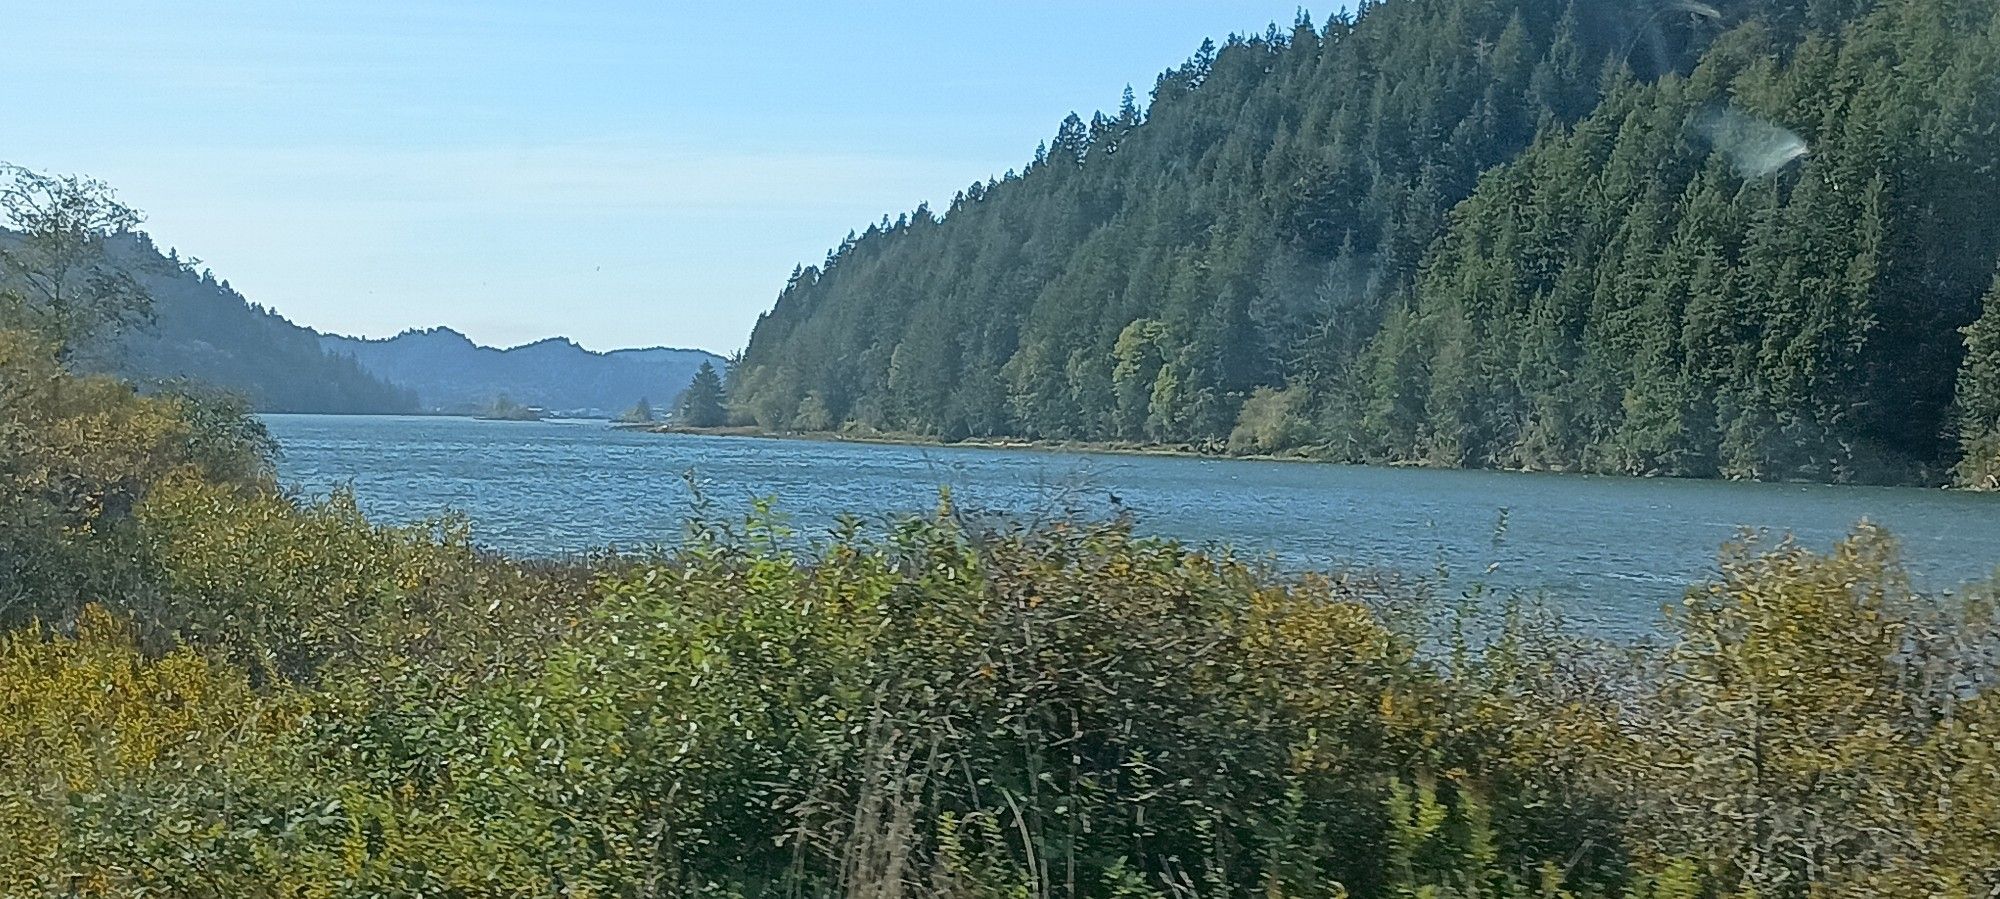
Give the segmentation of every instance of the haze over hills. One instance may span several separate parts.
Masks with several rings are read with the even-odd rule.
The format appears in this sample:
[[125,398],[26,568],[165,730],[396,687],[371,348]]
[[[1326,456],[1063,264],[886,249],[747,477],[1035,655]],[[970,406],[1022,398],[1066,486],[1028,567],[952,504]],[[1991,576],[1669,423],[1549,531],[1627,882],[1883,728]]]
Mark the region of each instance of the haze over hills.
[[2000,478],[2000,289],[1993,292],[2000,223],[1988,208],[2000,185],[2000,6],[1986,0],[1437,0],[1361,5],[1360,13],[1212,45],[1157,80],[1150,105],[1066,121],[1023,171],[967,187],[940,217],[927,206],[850,236],[819,265],[801,268],[757,327],[731,382],[736,414],[769,429],[865,427],[954,438],[985,435],[1174,443],[1358,461],[1733,478],[1897,482]]
[[85,350],[77,361],[85,368],[113,373],[143,384],[199,383],[240,395],[258,412],[385,414],[423,412],[473,414],[502,397],[555,411],[612,417],[646,398],[657,408],[669,408],[704,362],[725,370],[727,360],[706,351],[659,347],[592,352],[560,337],[510,349],[483,348],[450,328],[432,328],[378,341],[323,334],[249,300],[195,260],[156,246],[144,232],[114,236],[106,248],[120,268],[132,275],[152,298],[151,320]]
[[608,416],[630,408],[643,399],[660,408],[668,407],[688,385],[704,362],[722,370],[727,360],[706,351],[658,347],[599,353],[559,337],[507,349],[480,346],[450,327],[408,331],[388,339],[364,339],[325,334],[319,341],[328,352],[352,360],[375,376],[414,390],[423,411],[474,414],[504,397],[516,403],[566,413]]

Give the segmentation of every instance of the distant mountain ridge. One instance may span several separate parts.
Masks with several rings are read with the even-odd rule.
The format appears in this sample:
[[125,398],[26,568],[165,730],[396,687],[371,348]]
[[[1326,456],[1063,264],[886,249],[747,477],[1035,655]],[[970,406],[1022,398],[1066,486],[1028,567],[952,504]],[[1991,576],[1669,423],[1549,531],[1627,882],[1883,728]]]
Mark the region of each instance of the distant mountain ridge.
[[406,331],[391,338],[376,339],[321,335],[320,346],[333,355],[351,359],[373,376],[414,390],[423,411],[464,414],[487,408],[500,398],[561,413],[612,416],[645,399],[656,405],[670,404],[687,386],[704,362],[722,368],[727,360],[703,350],[657,347],[595,352],[560,336],[506,349],[482,346],[450,327]]
[[[595,353],[559,336],[509,349],[484,348],[450,327],[413,330],[382,340],[323,334],[253,302],[191,258],[158,247],[146,233],[133,233],[113,238],[108,251],[152,295],[152,320],[83,351],[77,364],[151,386],[193,381],[241,395],[259,412],[354,414],[443,413],[470,414],[486,410],[499,397],[560,413],[614,416],[646,399],[656,406],[670,406],[705,362],[724,369],[726,360],[707,351],[658,346]],[[14,238],[0,228],[0,243]]]

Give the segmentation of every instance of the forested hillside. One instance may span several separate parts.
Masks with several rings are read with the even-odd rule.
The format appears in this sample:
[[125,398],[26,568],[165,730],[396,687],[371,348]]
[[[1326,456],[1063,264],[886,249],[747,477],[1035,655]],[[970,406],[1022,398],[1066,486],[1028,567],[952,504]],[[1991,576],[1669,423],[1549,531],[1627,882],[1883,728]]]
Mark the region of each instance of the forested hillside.
[[951,437],[993,435],[1170,442],[1351,460],[1572,469],[1643,474],[1877,481],[1944,480],[1964,445],[1988,448],[1999,412],[1957,399],[2000,394],[2000,359],[1964,367],[1964,336],[1994,275],[2000,218],[1983,211],[2000,186],[2000,7],[1989,0],[1741,0],[1712,6],[1688,0],[1390,0],[1329,21],[1210,46],[1159,79],[1146,109],[1130,97],[1118,114],[1069,119],[1024,171],[966,189],[941,218],[926,207],[847,239],[822,265],[800,269],[758,326],[731,383],[736,414],[769,428],[867,427]]
[[[350,360],[322,351],[317,333],[249,300],[192,259],[184,259],[174,250],[161,251],[144,232],[127,231],[106,236],[82,253],[103,263],[76,263],[69,276],[82,282],[102,282],[145,298],[132,306],[144,312],[126,317],[117,325],[78,343],[75,362],[79,368],[112,373],[144,385],[200,384],[242,396],[255,409],[268,412],[379,413],[414,411],[414,395],[369,374]],[[24,249],[18,232],[0,231],[0,255]],[[0,279],[18,278],[17,265],[0,265]]]
[[92,360],[97,365],[139,382],[193,380],[241,394],[259,411],[365,414],[415,411],[415,394],[369,374],[349,359],[321,350],[319,334],[245,298],[205,269],[179,259],[176,252],[161,255],[144,235],[133,235],[112,247],[152,298],[151,320],[124,333],[113,348]]
[[[1852,481],[1908,480],[1947,463],[1953,452],[1952,403],[1964,343],[1957,330],[1978,316],[2000,242],[2000,139],[2000,37],[1993,2],[1888,2],[1853,26],[1791,44],[1759,24],[1738,29],[1717,45],[1690,77],[1646,85],[1621,80],[1597,112],[1571,132],[1543,138],[1519,161],[1494,173],[1457,213],[1409,302],[1397,308],[1370,353],[1350,436],[1366,453],[1452,464],[1571,465],[1620,472]],[[1773,140],[1811,148],[1802,165],[1766,175]],[[1739,131],[1716,142],[1689,139],[1689,121]],[[1798,137],[1779,134],[1754,122],[1784,122]]]

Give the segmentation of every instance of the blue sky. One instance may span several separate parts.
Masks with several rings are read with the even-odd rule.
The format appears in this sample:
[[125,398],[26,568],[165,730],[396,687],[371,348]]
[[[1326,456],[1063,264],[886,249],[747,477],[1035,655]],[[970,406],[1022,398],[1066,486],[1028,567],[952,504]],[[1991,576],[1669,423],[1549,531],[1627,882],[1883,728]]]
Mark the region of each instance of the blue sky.
[[1185,59],[1203,39],[1292,21],[1297,4],[1262,0],[768,3],[452,2],[125,2],[0,0],[11,39],[0,59],[0,161],[107,179],[144,212],[157,241],[198,257],[250,298],[323,330],[375,336],[446,323],[485,343],[511,345],[562,333],[596,349],[662,344],[735,351],[796,263],[820,261],[847,231],[928,200],[941,209],[958,188],[1022,164],[1067,112],[1114,108],[1127,82],[1144,95],[1158,72]]

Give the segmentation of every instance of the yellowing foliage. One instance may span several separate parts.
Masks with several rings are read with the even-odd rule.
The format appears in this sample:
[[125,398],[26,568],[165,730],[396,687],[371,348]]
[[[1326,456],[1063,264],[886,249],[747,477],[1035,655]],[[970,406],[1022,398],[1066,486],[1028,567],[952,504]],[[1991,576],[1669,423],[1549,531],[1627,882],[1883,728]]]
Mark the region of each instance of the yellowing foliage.
[[90,607],[80,616],[74,636],[46,636],[36,627],[0,637],[0,833],[0,870],[53,891],[62,880],[105,886],[123,879],[146,861],[93,850],[93,840],[76,829],[94,804],[116,803],[158,781],[198,781],[239,753],[258,751],[275,733],[289,728],[303,709],[296,701],[252,690],[242,672],[218,665],[193,650],[177,650],[155,657],[141,651],[130,628],[99,607]]
[[258,482],[264,477],[260,431],[253,425],[205,429],[194,422],[210,411],[190,399],[136,396],[130,387],[108,378],[71,376],[61,368],[48,345],[24,333],[0,330],[0,625],[17,624],[33,616],[56,622],[73,616],[87,602],[138,594],[151,572],[135,558],[131,514],[157,482],[178,474],[224,483]]

